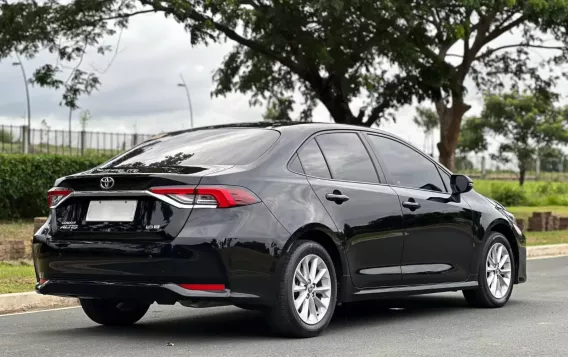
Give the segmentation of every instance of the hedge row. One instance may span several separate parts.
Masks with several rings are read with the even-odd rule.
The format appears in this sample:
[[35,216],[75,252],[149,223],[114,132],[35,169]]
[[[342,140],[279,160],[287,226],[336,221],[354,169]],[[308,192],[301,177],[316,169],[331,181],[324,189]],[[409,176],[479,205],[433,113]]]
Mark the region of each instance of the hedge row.
[[540,182],[528,181],[522,186],[516,181],[480,180],[474,180],[474,189],[480,193],[496,200],[506,206],[568,206],[568,182]]
[[98,157],[82,157],[47,155],[0,155],[0,220],[31,218],[47,214],[47,191],[52,187],[54,182],[57,178],[90,169],[104,162],[108,158]]

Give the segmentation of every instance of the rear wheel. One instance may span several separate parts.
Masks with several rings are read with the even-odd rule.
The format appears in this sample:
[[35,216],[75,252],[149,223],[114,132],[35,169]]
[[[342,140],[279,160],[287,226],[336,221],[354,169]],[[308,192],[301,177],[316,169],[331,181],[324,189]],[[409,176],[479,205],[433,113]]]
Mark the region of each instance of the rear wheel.
[[482,261],[479,264],[479,284],[476,289],[463,291],[464,296],[469,304],[473,306],[491,308],[501,307],[505,305],[511,296],[513,288],[515,272],[515,267],[514,256],[510,245],[507,239],[500,233],[496,232],[492,232],[487,239],[481,257]]
[[327,251],[317,242],[300,240],[294,243],[279,269],[278,278],[279,283],[276,299],[276,303],[268,312],[269,321],[275,330],[285,335],[295,337],[313,337],[319,335],[328,325],[333,315],[336,303],[337,284],[334,265]]
[[149,308],[150,305],[135,301],[126,301],[99,299],[79,299],[84,312],[91,320],[101,325],[116,326],[125,326],[134,324],[144,316]]

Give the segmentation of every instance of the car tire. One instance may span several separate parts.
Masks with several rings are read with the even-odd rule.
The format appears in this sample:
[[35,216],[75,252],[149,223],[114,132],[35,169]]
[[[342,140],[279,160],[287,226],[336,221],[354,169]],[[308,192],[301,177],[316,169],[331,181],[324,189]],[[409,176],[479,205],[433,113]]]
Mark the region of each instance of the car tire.
[[93,299],[80,299],[81,306],[86,315],[93,321],[101,325],[114,326],[126,326],[134,324],[138,321],[145,315],[149,308],[149,305],[144,303],[133,301],[126,302],[115,300]]
[[[475,307],[490,308],[496,308],[504,306],[508,301],[512,293],[516,271],[514,255],[509,242],[501,233],[495,232],[491,232],[487,238],[482,252],[478,270],[479,284],[477,288],[469,290],[464,290],[463,294],[468,304]],[[498,259],[502,260],[499,263],[494,261]]]
[[[293,243],[287,255],[283,259],[277,270],[277,277],[278,285],[276,291],[276,302],[267,312],[268,322],[277,333],[291,337],[303,338],[314,337],[320,334],[329,324],[333,315],[336,304],[337,290],[337,280],[333,263],[327,251],[318,243],[307,240],[300,240]],[[306,263],[308,270],[306,275]],[[306,281],[301,281],[300,277]]]

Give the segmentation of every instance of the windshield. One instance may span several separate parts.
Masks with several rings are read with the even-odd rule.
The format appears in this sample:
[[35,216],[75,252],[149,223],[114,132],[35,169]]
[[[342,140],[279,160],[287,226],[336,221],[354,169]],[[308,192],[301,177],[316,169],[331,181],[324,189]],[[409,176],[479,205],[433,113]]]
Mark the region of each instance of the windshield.
[[218,129],[206,129],[172,134],[150,141],[132,149],[117,157],[100,167],[101,169],[159,167],[171,166],[220,165],[246,165],[257,159],[273,145],[279,137],[279,132],[269,129],[247,128],[222,128]]

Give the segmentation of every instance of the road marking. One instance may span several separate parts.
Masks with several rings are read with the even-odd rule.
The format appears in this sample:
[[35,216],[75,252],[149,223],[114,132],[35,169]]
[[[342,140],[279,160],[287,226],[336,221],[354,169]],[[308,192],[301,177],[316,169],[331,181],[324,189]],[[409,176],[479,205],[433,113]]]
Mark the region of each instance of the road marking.
[[36,313],[49,312],[65,310],[78,308],[81,306],[71,306],[73,307],[68,307],[49,309],[39,310],[20,312],[16,313],[4,314],[0,314],[0,318],[9,316],[13,316],[20,315]]

